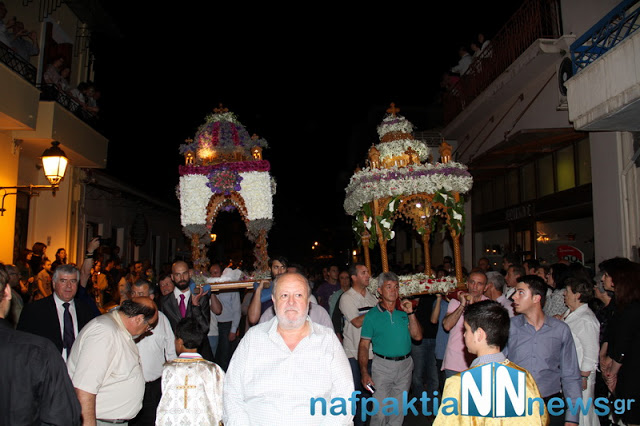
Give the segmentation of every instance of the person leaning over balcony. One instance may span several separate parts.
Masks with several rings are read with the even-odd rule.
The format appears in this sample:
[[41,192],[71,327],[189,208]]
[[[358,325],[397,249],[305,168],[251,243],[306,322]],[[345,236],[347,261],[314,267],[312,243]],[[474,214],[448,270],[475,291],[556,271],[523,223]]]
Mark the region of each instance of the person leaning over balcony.
[[48,84],[52,84],[58,86],[60,85],[61,72],[65,61],[62,56],[58,56],[48,65],[43,76],[44,81]]
[[37,39],[37,33],[34,31],[30,31],[25,28],[23,23],[19,21],[16,21],[11,28],[12,32],[11,48],[23,59],[28,62],[31,56],[37,56],[40,52]]
[[451,72],[456,73],[461,76],[464,75],[467,70],[472,62],[473,58],[469,53],[466,47],[462,46],[458,49],[458,52],[460,59],[457,65],[451,68]]
[[4,20],[6,16],[8,11],[4,2],[0,2],[0,43],[2,43],[8,47],[10,45],[11,39],[8,34],[6,26]]

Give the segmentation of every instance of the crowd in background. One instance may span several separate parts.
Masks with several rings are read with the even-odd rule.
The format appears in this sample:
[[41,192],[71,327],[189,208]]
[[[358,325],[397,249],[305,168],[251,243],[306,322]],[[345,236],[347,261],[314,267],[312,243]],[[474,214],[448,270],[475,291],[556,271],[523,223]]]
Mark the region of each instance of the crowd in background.
[[[520,282],[535,279],[544,282],[545,294],[542,304],[544,315],[565,322],[571,329],[582,377],[584,396],[640,398],[640,393],[633,384],[640,374],[640,350],[636,349],[635,331],[628,328],[640,313],[640,265],[623,258],[612,258],[600,264],[598,273],[580,263],[561,260],[552,264],[508,254],[504,256],[501,270],[495,271],[488,258],[480,258],[474,268],[464,275],[470,277],[481,275],[485,280],[480,295],[483,299],[491,299],[502,304],[512,317],[520,314],[513,301],[518,299],[517,287]],[[80,283],[78,294],[98,316],[112,311],[128,299],[145,294],[156,294],[156,305],[180,289],[190,286],[193,298],[199,291],[192,278],[199,273],[183,262],[161,265],[158,275],[149,261],[135,261],[126,267],[121,264],[118,247],[103,246],[86,254],[82,268],[87,270]],[[270,318],[271,294],[268,287],[262,282],[253,288],[231,292],[207,292],[207,310],[211,307],[211,320],[205,332],[208,350],[202,352],[204,357],[217,363],[226,371],[237,345],[251,326]],[[413,369],[411,391],[417,396],[423,391],[443,391],[445,380],[452,371],[447,367],[445,357],[449,343],[449,331],[445,319],[451,312],[450,302],[458,300],[460,292],[414,296],[416,317],[423,331],[422,341],[412,341]],[[334,264],[304,266],[290,262],[284,257],[273,257],[270,263],[271,273],[274,278],[286,272],[296,272],[308,279],[311,293],[311,308],[309,312],[313,321],[325,321],[342,343],[350,331],[345,330],[348,315],[343,310],[345,303],[340,301],[358,279],[353,266]],[[56,268],[68,264],[66,250],[60,247],[50,259],[45,244],[38,242],[29,250],[24,250],[14,268],[19,279],[13,290],[21,297],[15,303],[24,306],[52,295],[52,278]],[[445,256],[433,272],[436,276],[455,275],[455,265],[451,256]],[[218,278],[226,268],[234,269],[233,263],[213,261],[205,274]],[[398,265],[393,269],[400,275],[424,271],[424,265]],[[638,409],[625,413],[624,421],[635,422]],[[11,321],[16,325],[21,313],[12,311]],[[185,265],[185,272],[175,271],[181,263]],[[612,419],[601,418],[599,423],[606,424]],[[138,290],[145,285],[149,288],[147,293]],[[369,273],[361,285],[367,286]]]

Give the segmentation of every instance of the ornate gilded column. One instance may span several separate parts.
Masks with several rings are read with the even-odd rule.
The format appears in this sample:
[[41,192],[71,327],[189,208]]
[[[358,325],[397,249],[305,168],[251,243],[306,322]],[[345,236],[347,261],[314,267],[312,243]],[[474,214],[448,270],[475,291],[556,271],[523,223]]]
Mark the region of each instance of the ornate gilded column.
[[422,237],[423,241],[424,260],[425,268],[425,274],[427,275],[431,275],[432,273],[430,254],[430,249],[429,245],[430,237],[430,231],[427,229],[423,235]]
[[365,264],[371,275],[371,263],[369,249],[370,235],[369,233],[365,231],[365,232],[361,237],[362,244],[363,248],[364,258]]

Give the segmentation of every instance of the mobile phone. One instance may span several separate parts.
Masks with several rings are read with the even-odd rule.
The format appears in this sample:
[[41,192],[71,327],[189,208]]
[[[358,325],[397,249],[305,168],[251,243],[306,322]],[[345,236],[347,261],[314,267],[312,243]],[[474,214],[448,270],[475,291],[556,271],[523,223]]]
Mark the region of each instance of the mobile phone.
[[370,383],[366,385],[366,388],[371,392],[369,393],[374,394],[376,390],[374,386]]
[[200,286],[196,286],[193,291],[193,294],[200,294],[200,293],[202,289]]

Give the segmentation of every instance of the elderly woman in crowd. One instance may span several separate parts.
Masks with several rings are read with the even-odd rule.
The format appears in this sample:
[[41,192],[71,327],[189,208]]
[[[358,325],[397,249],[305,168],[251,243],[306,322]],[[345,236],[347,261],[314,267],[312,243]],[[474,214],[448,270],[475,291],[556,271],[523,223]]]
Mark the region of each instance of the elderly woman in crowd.
[[[593,283],[585,278],[575,278],[571,277],[566,279],[566,286],[564,299],[568,308],[564,315],[564,320],[571,330],[575,344],[582,381],[582,397],[584,401],[594,397],[595,377],[598,363],[600,323],[587,304],[593,297],[594,292]],[[580,413],[580,425],[589,426],[595,426],[599,425],[598,417],[593,409],[586,414]]]
[[[615,295],[616,311],[608,326],[607,336],[601,352],[601,369],[609,390],[614,393],[616,398],[640,400],[640,346],[640,289],[640,264],[626,260],[619,259],[616,264],[605,271],[603,279],[605,289],[614,291]],[[629,409],[621,415],[623,421],[628,425],[640,425],[640,406],[631,403]]]
[[563,315],[567,308],[564,302],[565,285],[565,281],[570,275],[570,270],[567,264],[560,263],[556,263],[551,266],[546,277],[546,282],[550,290],[547,294],[546,302],[543,309],[545,314],[549,316]]

